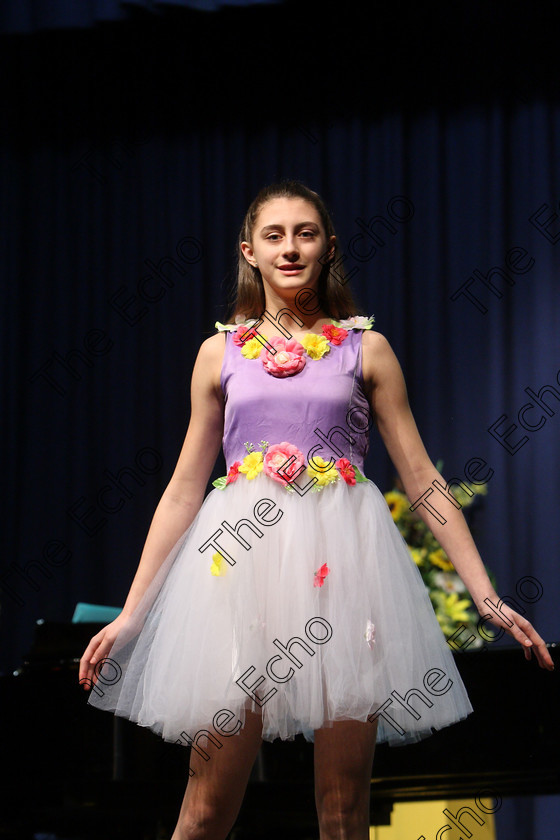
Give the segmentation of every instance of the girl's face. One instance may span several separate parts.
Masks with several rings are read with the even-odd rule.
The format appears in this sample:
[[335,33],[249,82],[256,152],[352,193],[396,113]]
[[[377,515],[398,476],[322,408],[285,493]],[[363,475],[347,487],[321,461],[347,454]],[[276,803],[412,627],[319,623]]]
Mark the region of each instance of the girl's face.
[[259,268],[266,292],[271,291],[284,298],[295,296],[300,289],[307,288],[316,289],[319,277],[326,261],[331,256],[330,250],[334,245],[334,235],[328,242],[319,214],[313,205],[301,198],[275,198],[267,202],[258,213],[252,234],[252,242],[243,242],[241,246],[243,254],[250,264]]

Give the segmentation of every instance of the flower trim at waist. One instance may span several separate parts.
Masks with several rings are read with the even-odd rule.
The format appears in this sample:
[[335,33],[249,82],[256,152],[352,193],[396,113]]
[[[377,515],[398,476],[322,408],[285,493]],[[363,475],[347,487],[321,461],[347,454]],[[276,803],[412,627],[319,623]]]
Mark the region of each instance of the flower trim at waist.
[[[227,485],[236,481],[243,475],[249,480],[253,480],[262,473],[281,484],[290,492],[310,490],[315,493],[326,486],[342,479],[349,485],[367,481],[358,468],[346,458],[328,462],[319,457],[313,457],[307,466],[303,454],[296,446],[286,441],[272,445],[262,440],[257,451],[252,443],[244,443],[248,453],[241,461],[235,461],[229,468],[227,474],[211,482],[216,489],[224,490]],[[301,482],[295,483],[304,471],[312,480],[302,487]]]

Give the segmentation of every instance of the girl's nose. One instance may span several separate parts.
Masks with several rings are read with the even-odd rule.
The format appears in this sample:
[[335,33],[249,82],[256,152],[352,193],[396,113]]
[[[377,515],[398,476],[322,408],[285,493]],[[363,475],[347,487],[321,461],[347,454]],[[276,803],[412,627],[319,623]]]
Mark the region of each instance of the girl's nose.
[[289,260],[295,260],[299,253],[294,240],[290,239],[286,239],[284,250],[283,252],[285,257]]

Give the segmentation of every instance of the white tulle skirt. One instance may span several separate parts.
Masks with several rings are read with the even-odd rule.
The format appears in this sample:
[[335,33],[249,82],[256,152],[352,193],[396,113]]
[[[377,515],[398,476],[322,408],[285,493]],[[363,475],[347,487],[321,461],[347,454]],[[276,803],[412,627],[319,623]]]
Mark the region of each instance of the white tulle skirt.
[[223,490],[212,490],[192,524],[165,561],[129,623],[115,642],[88,702],[154,730],[166,740],[189,744],[201,729],[213,734],[217,740],[238,730],[243,725],[247,708],[262,715],[264,740],[291,739],[298,733],[313,741],[313,731],[339,720],[378,721],[378,742],[401,744],[417,741],[436,730],[465,718],[473,710],[448,646],[438,624],[426,588],[378,488],[370,482],[349,486],[342,481],[300,497],[261,473],[255,480],[240,479]]

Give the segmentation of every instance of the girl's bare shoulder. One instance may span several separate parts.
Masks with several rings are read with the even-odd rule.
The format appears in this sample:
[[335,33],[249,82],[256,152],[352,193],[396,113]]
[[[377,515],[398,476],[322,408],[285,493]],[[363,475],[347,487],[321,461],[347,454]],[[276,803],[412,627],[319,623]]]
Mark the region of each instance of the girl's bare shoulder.
[[203,385],[204,383],[213,388],[218,389],[220,385],[221,373],[225,347],[225,336],[221,333],[217,333],[204,340],[200,346],[194,367],[193,374],[193,384]]
[[368,349],[369,352],[386,352],[391,349],[389,342],[383,334],[374,330],[364,330],[362,336],[362,343],[363,347]]
[[379,385],[383,381],[394,379],[396,377],[399,381],[402,377],[402,372],[397,358],[387,338],[382,334],[376,331],[368,331],[363,333],[362,346],[362,371],[365,382],[371,387]]
[[217,332],[217,333],[204,340],[200,346],[199,355],[208,360],[215,359],[222,359],[225,347],[226,338],[224,332]]

